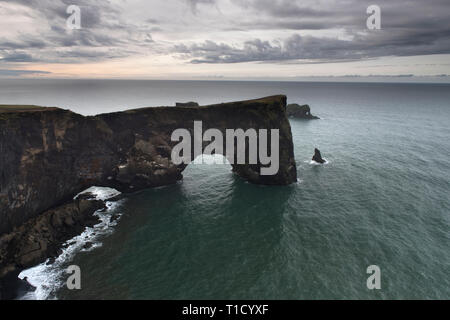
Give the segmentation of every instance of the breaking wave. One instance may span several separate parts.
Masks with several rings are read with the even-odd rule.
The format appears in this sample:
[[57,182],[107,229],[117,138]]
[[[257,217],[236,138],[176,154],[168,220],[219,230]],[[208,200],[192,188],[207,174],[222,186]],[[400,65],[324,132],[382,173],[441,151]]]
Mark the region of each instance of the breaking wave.
[[88,227],[79,235],[65,242],[62,247],[62,253],[54,260],[49,259],[45,262],[21,272],[18,277],[23,280],[26,276],[28,282],[37,289],[33,291],[28,292],[18,299],[29,300],[34,300],[57,299],[56,292],[65,284],[67,276],[66,269],[77,253],[91,251],[102,246],[101,240],[106,236],[112,233],[119,220],[121,215],[118,209],[124,200],[112,201],[106,201],[108,200],[120,194],[120,192],[112,188],[96,187],[92,187],[80,193],[81,194],[91,192],[97,200],[102,200],[106,202],[106,210],[99,210],[93,214],[98,217],[101,222],[92,227]]

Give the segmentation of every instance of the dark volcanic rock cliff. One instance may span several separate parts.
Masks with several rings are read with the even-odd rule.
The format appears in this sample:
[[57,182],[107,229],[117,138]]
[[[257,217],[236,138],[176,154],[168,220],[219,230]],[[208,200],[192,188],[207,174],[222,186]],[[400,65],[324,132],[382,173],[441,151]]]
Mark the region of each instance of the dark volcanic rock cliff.
[[36,264],[43,262],[49,257],[54,257],[58,256],[61,244],[79,234],[88,226],[92,226],[100,222],[98,218],[94,216],[94,212],[105,207],[105,203],[100,200],[91,200],[77,199],[68,203],[48,211],[34,218],[30,219],[20,227],[16,227],[12,232],[0,236],[0,279],[10,272],[17,273],[25,268],[31,267]]
[[286,185],[296,181],[296,170],[290,126],[286,116],[286,96],[275,96],[261,99],[200,107],[167,107],[138,109],[89,117],[85,117],[66,110],[55,108],[0,106],[0,234],[6,233],[28,220],[53,207],[71,200],[74,195],[92,185],[113,187],[124,192],[171,184],[181,179],[186,165],[174,165],[171,160],[171,150],[178,142],[172,142],[170,138],[174,129],[185,128],[193,132],[193,121],[203,121],[203,129],[216,128],[223,132],[227,129],[280,129],[280,165],[278,173],[272,176],[259,175],[260,164],[252,165],[233,165],[233,170],[240,176],[254,183],[272,185]]

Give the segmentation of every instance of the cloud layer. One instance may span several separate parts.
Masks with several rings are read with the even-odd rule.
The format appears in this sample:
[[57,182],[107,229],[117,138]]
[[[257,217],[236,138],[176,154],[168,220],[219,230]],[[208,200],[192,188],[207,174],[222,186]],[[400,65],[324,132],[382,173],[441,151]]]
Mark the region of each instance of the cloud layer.
[[[382,14],[382,30],[367,30],[366,25],[366,9],[370,3],[359,1],[331,1],[322,6],[316,2],[281,0],[232,0],[249,13],[246,18],[237,22],[236,29],[251,30],[290,30],[292,34],[283,38],[276,38],[269,40],[258,38],[249,39],[237,45],[209,40],[199,43],[175,45],[175,50],[191,58],[191,63],[229,63],[259,61],[284,61],[291,60],[342,61],[366,59],[384,56],[408,56],[450,53],[450,2],[438,0],[425,2],[419,0],[401,1],[378,1]],[[322,35],[301,35],[306,31],[323,31]],[[341,30],[340,36],[334,37],[326,36],[334,30]]]
[[[322,1],[318,0],[140,0],[117,0],[113,1],[97,0],[15,0],[11,1],[0,1],[0,67],[13,69],[15,65],[27,63],[52,63],[71,64],[107,61],[112,59],[165,57],[184,63],[195,65],[229,64],[259,62],[293,64],[363,61],[388,56],[412,56],[450,53],[450,2],[446,0],[401,0],[397,1],[377,0],[377,5],[381,6],[381,30],[367,30],[366,25],[366,8],[373,3],[359,0]],[[81,30],[70,30],[66,28],[67,8],[71,3],[81,7]]]

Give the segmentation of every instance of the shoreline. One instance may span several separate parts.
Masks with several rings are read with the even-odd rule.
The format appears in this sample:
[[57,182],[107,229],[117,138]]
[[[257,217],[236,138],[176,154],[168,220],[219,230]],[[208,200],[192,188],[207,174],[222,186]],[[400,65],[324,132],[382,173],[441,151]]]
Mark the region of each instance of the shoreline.
[[[0,237],[0,250],[5,264],[0,270],[3,274],[0,278],[0,300],[12,300],[22,298],[33,286],[37,291],[40,284],[33,282],[33,275],[27,275],[27,271],[44,266],[50,268],[57,262],[64,262],[85,249],[94,249],[98,246],[93,245],[97,236],[105,226],[114,225],[116,220],[120,217],[115,214],[111,214],[111,210],[120,199],[120,192],[107,188],[92,187],[75,196],[73,201],[45,212],[39,216],[26,222],[23,226],[16,228],[13,232]],[[29,253],[30,257],[17,255],[24,249],[29,247],[29,243],[25,240],[31,238],[37,240],[41,250],[36,250]],[[70,210],[80,206],[85,207],[80,213]],[[52,230],[52,235],[48,237],[48,230]],[[54,222],[63,221],[62,226]],[[28,281],[24,281],[24,277],[28,277]],[[21,277],[24,272],[25,276]]]

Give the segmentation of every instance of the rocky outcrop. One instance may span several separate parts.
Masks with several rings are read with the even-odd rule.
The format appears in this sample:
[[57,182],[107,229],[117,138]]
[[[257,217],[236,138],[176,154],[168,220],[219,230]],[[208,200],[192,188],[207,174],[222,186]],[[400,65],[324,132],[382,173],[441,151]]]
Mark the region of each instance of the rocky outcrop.
[[[5,290],[5,283],[8,285],[14,284],[18,274],[22,270],[43,262],[50,257],[58,257],[61,245],[66,241],[81,233],[88,226],[92,226],[100,222],[98,218],[92,214],[97,210],[105,208],[104,202],[99,200],[87,200],[83,197],[48,211],[34,218],[30,219],[25,223],[6,234],[0,235],[0,293],[5,298],[12,298],[9,294],[15,295],[9,290]],[[5,281],[1,279],[9,274],[11,281]],[[16,285],[21,283],[17,281]]]
[[200,105],[196,102],[191,102],[181,103],[177,102],[176,105],[176,107],[197,107]]
[[311,111],[309,105],[308,105],[289,104],[288,106],[287,104],[287,116],[290,117],[302,119],[307,119],[311,120],[315,119],[319,119],[319,117],[311,115]]
[[318,163],[322,164],[326,162],[322,157],[320,151],[316,148],[315,147],[315,152],[313,157],[312,160]]
[[233,172],[252,183],[271,185],[286,185],[297,181],[290,124],[286,116],[286,96],[275,96],[261,99],[200,107],[166,107],[138,109],[87,117],[63,109],[26,106],[0,106],[0,235],[8,232],[51,208],[71,200],[74,195],[93,185],[117,188],[121,192],[130,192],[145,188],[161,186],[175,183],[181,179],[187,164],[175,165],[171,160],[171,149],[178,143],[170,141],[174,129],[185,128],[193,132],[193,121],[202,121],[204,130],[215,127],[224,133],[226,129],[279,129],[280,139],[280,156],[278,173],[272,176],[259,175],[262,164],[248,165],[233,165]]

